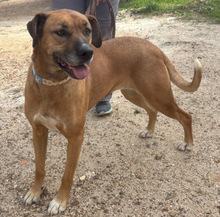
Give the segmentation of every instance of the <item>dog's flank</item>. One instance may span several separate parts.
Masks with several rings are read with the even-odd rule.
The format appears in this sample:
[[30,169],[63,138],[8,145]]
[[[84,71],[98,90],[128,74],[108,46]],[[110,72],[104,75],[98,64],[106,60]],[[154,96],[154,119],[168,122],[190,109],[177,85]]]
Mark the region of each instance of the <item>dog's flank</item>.
[[[141,133],[140,137],[153,137],[158,111],[169,117],[177,120],[184,128],[184,141],[179,143],[179,149],[183,151],[192,147],[193,141],[191,115],[179,108],[174,99],[171,87],[171,81],[183,90],[191,92],[197,90],[200,84],[202,76],[201,63],[196,59],[194,66],[194,77],[191,83],[181,77],[165,54],[158,48],[147,40],[133,37],[118,38],[104,42],[102,46],[100,29],[96,18],[92,16],[86,16],[71,10],[58,10],[47,14],[39,13],[28,23],[27,28],[33,40],[33,52],[32,59],[36,73],[39,77],[52,81],[54,85],[50,86],[45,83],[36,82],[34,76],[32,67],[29,68],[25,89],[25,114],[33,129],[33,142],[35,153],[35,178],[34,183],[25,197],[25,203],[30,204],[39,201],[45,176],[45,165],[48,134],[48,130],[57,130],[68,140],[67,153],[67,159],[61,185],[57,194],[50,204],[48,210],[49,214],[56,214],[65,210],[68,200],[83,140],[86,112],[105,96],[115,90],[120,89],[123,95],[134,104],[145,109],[149,116],[149,122],[146,131]],[[65,27],[60,25],[65,22]],[[68,76],[72,79],[65,80]]]

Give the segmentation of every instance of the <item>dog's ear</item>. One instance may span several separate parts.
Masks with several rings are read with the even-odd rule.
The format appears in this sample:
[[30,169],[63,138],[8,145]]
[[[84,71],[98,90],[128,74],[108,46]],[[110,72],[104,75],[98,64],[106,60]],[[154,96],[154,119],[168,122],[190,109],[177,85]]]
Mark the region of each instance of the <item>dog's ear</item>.
[[92,28],[92,44],[96,47],[98,48],[101,47],[102,43],[102,39],[101,30],[100,26],[97,20],[94,16],[90,15],[87,15],[87,17],[89,21]]
[[33,47],[35,47],[38,41],[42,36],[43,32],[43,28],[45,23],[48,16],[47,14],[43,13],[39,13],[37,14],[36,14],[34,18],[30,21],[27,23],[27,27],[28,31],[31,36],[33,40]]

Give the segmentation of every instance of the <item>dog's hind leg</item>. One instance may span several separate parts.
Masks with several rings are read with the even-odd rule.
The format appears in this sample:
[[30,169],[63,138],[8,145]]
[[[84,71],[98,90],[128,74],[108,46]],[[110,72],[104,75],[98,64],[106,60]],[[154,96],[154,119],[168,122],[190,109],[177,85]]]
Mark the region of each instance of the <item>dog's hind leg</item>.
[[156,121],[157,117],[157,111],[150,106],[148,104],[142,95],[137,92],[137,91],[130,89],[123,89],[121,91],[125,98],[127,99],[136,105],[145,109],[147,112],[149,116],[149,120],[147,128],[144,131],[140,132],[139,137],[144,138],[151,138],[153,135],[155,128]]
[[183,150],[190,149],[192,145],[193,141],[192,130],[192,119],[191,115],[179,108],[175,101],[172,91],[171,87],[170,78],[166,67],[162,61],[158,61],[154,68],[154,74],[149,74],[148,77],[136,76],[134,83],[137,90],[146,100],[146,102],[149,102],[153,109],[154,109],[173,119],[176,119],[183,126],[185,135],[184,142],[180,143],[178,149]]
[[173,119],[176,119],[183,126],[184,130],[185,138],[184,136],[184,141],[179,144],[178,149],[182,151],[186,150],[187,149],[191,149],[192,143],[193,145],[192,126],[192,119],[191,115],[180,108],[178,106],[175,101],[172,92],[170,87],[163,89],[164,88],[158,89],[157,88],[157,92],[153,93],[154,98],[152,100],[152,105],[156,110]]
[[174,115],[177,117],[175,117],[180,123],[183,126],[184,130],[184,141],[178,144],[178,150],[183,151],[187,150],[191,150],[193,143],[192,125],[192,116],[188,113],[177,106],[176,114]]
[[46,151],[47,147],[48,131],[44,126],[40,126],[38,125],[37,127],[33,127],[33,141],[35,153],[35,160],[36,164],[35,173],[35,178],[33,186],[31,188],[26,195],[24,199],[26,204],[29,204],[38,202],[40,200],[40,196],[42,193],[42,186],[44,181],[45,173],[45,167]]
[[191,149],[193,144],[192,125],[192,119],[191,115],[183,110],[177,106],[175,102],[172,103],[174,104],[170,104],[165,107],[166,106],[161,107],[159,111],[169,117],[177,120],[183,126],[184,130],[184,141],[179,144],[178,146],[178,150],[182,151],[189,150]]

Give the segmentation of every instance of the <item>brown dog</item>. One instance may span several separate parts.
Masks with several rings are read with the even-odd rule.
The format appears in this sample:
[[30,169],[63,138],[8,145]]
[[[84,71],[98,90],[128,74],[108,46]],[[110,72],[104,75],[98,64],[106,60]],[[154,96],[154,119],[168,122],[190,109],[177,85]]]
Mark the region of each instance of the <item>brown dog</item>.
[[36,167],[34,184],[25,197],[25,203],[30,204],[39,200],[45,175],[45,162],[48,134],[48,130],[56,130],[65,136],[68,141],[67,154],[67,160],[61,186],[56,197],[51,202],[48,210],[50,214],[56,214],[66,209],[67,203],[83,139],[86,112],[105,96],[119,88],[127,99],[146,110],[149,116],[149,123],[146,131],[140,135],[145,137],[153,134],[158,110],[171,118],[178,120],[184,129],[185,135],[184,142],[180,143],[179,148],[183,150],[191,147],[193,142],[192,133],[192,122],[191,115],[179,108],[175,102],[172,92],[170,80],[180,88],[186,91],[193,92],[199,87],[202,75],[201,65],[197,59],[194,66],[195,74],[192,82],[187,82],[179,75],[170,61],[161,50],[146,40],[132,37],[123,37],[107,41],[102,44],[99,26],[95,18],[91,16],[85,16],[77,12],[69,10],[59,10],[47,14],[41,13],[37,14],[27,25],[29,32],[33,39],[33,48],[32,62],[28,73],[25,91],[25,113],[33,129],[33,142],[35,151]]

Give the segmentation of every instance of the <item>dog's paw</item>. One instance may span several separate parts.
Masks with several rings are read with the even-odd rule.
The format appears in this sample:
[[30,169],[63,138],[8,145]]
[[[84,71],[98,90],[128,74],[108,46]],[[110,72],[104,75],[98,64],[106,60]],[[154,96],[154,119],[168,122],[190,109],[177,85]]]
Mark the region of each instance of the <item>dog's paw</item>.
[[188,146],[186,142],[182,142],[178,145],[177,150],[182,151],[191,151],[192,147],[193,146]]
[[49,206],[48,211],[49,214],[54,215],[60,213],[66,209],[66,206],[63,206],[54,199],[50,202]]
[[24,200],[26,204],[29,204],[36,203],[40,200],[40,196],[42,192],[42,190],[38,191],[35,191],[35,192],[31,189],[30,189],[25,196]]
[[145,130],[143,132],[142,130],[139,134],[139,138],[152,138],[153,134]]

